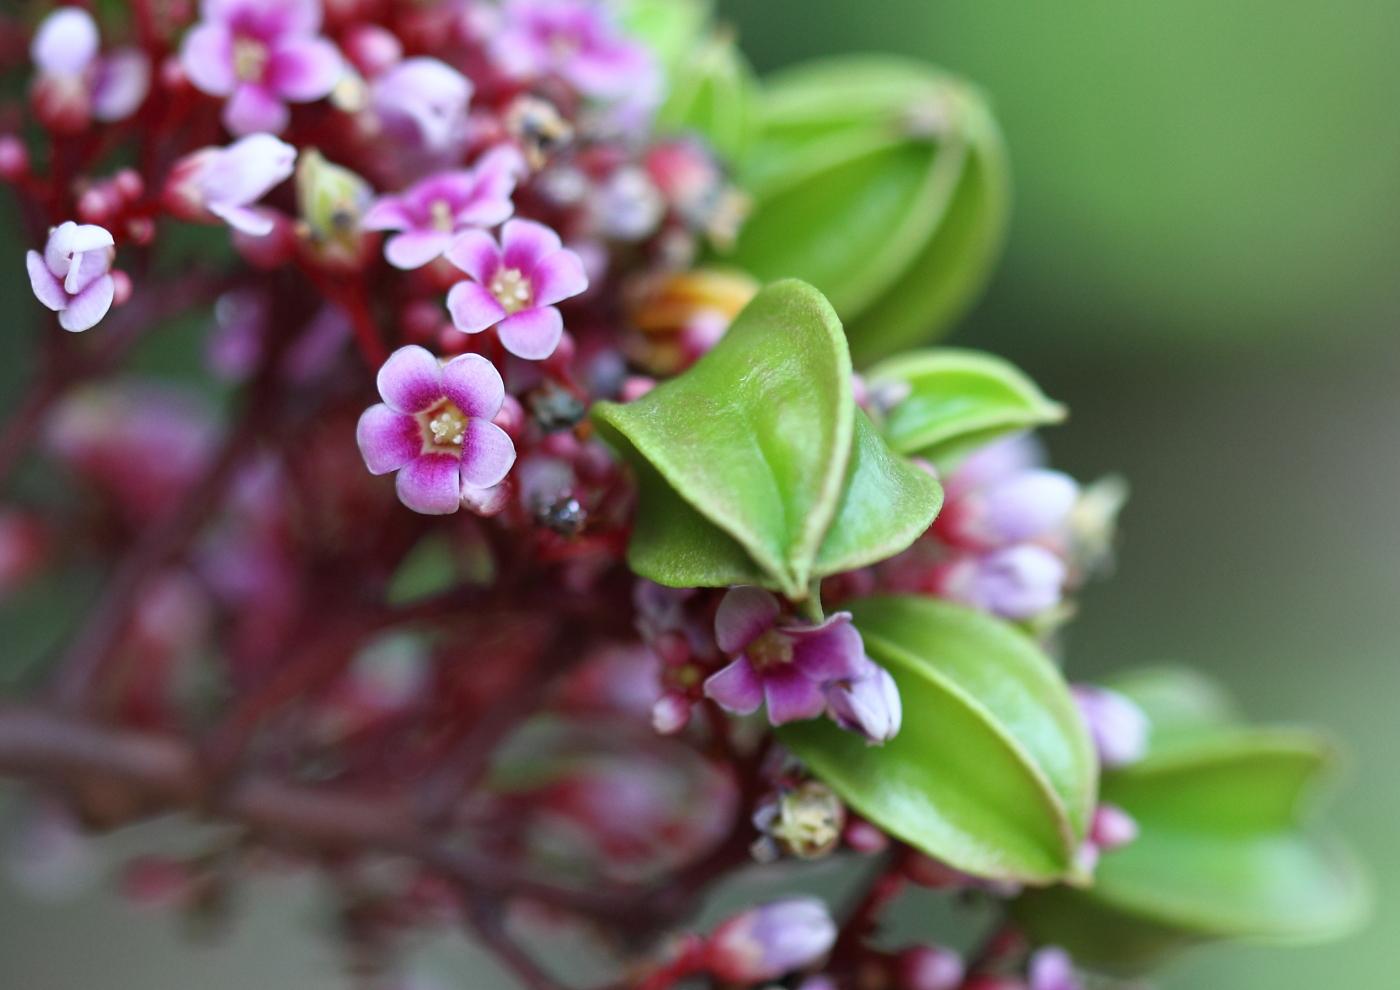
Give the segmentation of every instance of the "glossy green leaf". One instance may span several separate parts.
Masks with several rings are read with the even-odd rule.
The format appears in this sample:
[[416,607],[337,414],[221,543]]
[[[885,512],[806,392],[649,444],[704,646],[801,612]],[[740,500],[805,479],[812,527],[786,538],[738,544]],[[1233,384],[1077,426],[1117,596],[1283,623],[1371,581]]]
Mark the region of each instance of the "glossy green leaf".
[[638,517],[629,549],[629,563],[636,572],[665,585],[688,587],[750,583],[772,587],[795,599],[805,597],[810,579],[876,562],[901,551],[929,527],[941,503],[941,488],[933,478],[891,451],[851,398],[849,359],[838,319],[820,294],[804,283],[785,282],[767,288],[741,313],[719,345],[687,372],[628,406],[600,402],[593,413],[604,438],[633,462],[639,483]]
[[1017,912],[1038,939],[1060,943],[1088,962],[1133,969],[1154,962],[1163,952],[1200,941],[1234,937],[1305,942],[1344,934],[1364,916],[1368,897],[1358,869],[1344,850],[1315,838],[1304,828],[1309,800],[1333,759],[1330,745],[1315,734],[1297,729],[1256,729],[1225,724],[1227,710],[1222,698],[1205,682],[1170,671],[1134,675],[1117,685],[1162,721],[1154,723],[1153,747],[1146,760],[1108,775],[1103,784],[1103,799],[1127,810],[1142,829],[1138,840],[1103,857],[1091,889],[1036,892],[1024,896]]
[[960,313],[982,282],[999,246],[1006,213],[1007,183],[1001,139],[980,95],[958,80],[914,61],[889,57],[859,56],[822,60],[781,73],[770,81],[763,97],[763,136],[744,170],[745,183],[755,197],[755,208],[737,244],[736,261],[762,278],[801,277],[823,289],[846,321],[854,354],[862,361],[935,334]]
[[[593,417],[639,457],[649,463],[683,501],[740,545],[772,585],[791,597],[803,597],[819,549],[837,509],[850,457],[854,404],[851,395],[849,358],[838,318],[820,292],[798,281],[785,281],[763,289],[733,323],[723,340],[690,370],[629,405],[598,403]],[[631,560],[641,574],[647,559],[665,560],[672,550],[663,547]],[[664,525],[654,535],[667,539]]]
[[908,843],[973,875],[1038,884],[1073,877],[1075,852],[1083,838],[1096,795],[1096,763],[1089,740],[1059,671],[1029,638],[1006,623],[961,606],[923,597],[892,597],[857,601],[851,608],[870,655],[888,668],[898,684],[905,714],[900,735],[882,747],[868,747],[858,738],[822,721],[792,724],[780,731],[784,743],[861,814]]
[[890,449],[863,411],[856,409],[853,447],[847,481],[834,520],[820,548],[814,570],[815,576],[825,576],[875,564],[902,551],[929,528],[943,503],[943,489],[933,477]]
[[1064,407],[1048,399],[1030,379],[1006,361],[978,352],[944,348],[913,352],[883,362],[871,369],[866,378],[873,387],[892,386],[907,388],[908,393],[886,414],[883,433],[888,443],[900,453],[922,456],[937,461],[987,442],[998,436],[1063,421]]
[[745,158],[758,129],[757,81],[749,64],[730,36],[718,34],[703,41],[684,58],[673,71],[667,99],[658,113],[657,125],[664,131],[687,131],[699,134],[728,162],[739,162]]

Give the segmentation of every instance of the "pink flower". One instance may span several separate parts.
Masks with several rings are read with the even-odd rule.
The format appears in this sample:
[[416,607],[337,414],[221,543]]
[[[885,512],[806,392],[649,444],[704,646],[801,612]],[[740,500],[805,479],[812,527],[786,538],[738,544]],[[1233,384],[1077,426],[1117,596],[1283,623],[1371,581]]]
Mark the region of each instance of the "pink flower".
[[65,122],[70,130],[86,126],[89,116],[105,122],[122,120],[137,110],[149,91],[151,72],[149,60],[138,48],[119,48],[104,57],[100,51],[100,39],[96,23],[87,11],[77,7],[59,7],[40,24],[31,45],[31,56],[38,70],[35,91],[36,99],[46,120]]
[[872,745],[881,744],[894,738],[901,726],[902,706],[898,689],[891,675],[882,667],[867,659],[860,677],[840,680],[826,687],[827,708],[829,716],[843,729],[862,735]]
[[447,305],[457,329],[473,335],[494,326],[504,347],[515,356],[533,361],[547,358],[555,351],[563,333],[563,319],[555,304],[585,292],[589,283],[581,260],[576,253],[563,248],[558,234],[539,223],[516,219],[504,225],[500,246],[487,232],[467,231],[456,240],[446,253],[449,260],[472,278],[455,284],[448,295]]
[[504,385],[497,369],[481,355],[465,354],[442,364],[425,348],[410,345],[397,350],[379,371],[378,388],[384,402],[366,409],[357,426],[357,440],[368,470],[377,475],[397,471],[397,493],[405,506],[424,514],[450,514],[462,507],[464,493],[495,487],[506,477],[516,458],[514,446],[508,435],[491,421],[504,404]]
[[186,36],[179,59],[192,85],[209,95],[228,98],[223,115],[224,124],[233,134],[242,135],[260,131],[278,133],[286,127],[289,117],[287,102],[312,102],[328,96],[345,71],[340,54],[332,43],[319,36],[322,14],[319,0],[202,0],[202,21]]
[[587,96],[610,100],[650,88],[656,69],[647,50],[624,36],[603,4],[591,0],[507,0],[500,28],[493,36],[491,53],[505,74],[524,80],[556,75]]
[[457,235],[470,228],[498,226],[515,212],[511,198],[523,162],[514,148],[502,147],[487,153],[472,169],[440,173],[422,181],[402,193],[381,197],[367,213],[362,223],[364,229],[400,231],[385,244],[385,256],[392,265],[403,270],[416,269],[435,260],[447,251]]
[[940,596],[1012,620],[1030,619],[1047,611],[1060,602],[1068,575],[1067,567],[1061,558],[1043,547],[1033,544],[1020,544],[985,554],[960,554],[937,566],[933,578],[934,591]]
[[297,153],[295,148],[269,134],[255,134],[244,137],[224,148],[211,147],[199,150],[179,161],[172,170],[164,191],[164,204],[174,214],[185,219],[212,222],[222,219],[236,230],[254,236],[265,236],[273,231],[275,223],[266,212],[253,208],[253,204],[293,174]]
[[415,156],[450,156],[458,152],[466,140],[468,120],[467,111],[473,91],[472,83],[459,72],[440,60],[428,57],[417,57],[407,59],[390,68],[373,82],[370,103],[395,151]]
[[705,680],[704,693],[725,709],[740,715],[755,712],[766,700],[769,720],[774,726],[820,716],[828,703],[823,689],[835,682],[859,679],[868,674],[871,663],[865,655],[862,641],[848,613],[836,613],[817,626],[779,624],[780,604],[771,593],[755,587],[732,588],[721,602],[715,621],[716,642],[725,655],[734,658],[730,664]]
[[707,958],[711,971],[722,980],[746,985],[779,979],[787,973],[813,965],[828,953],[835,943],[837,928],[823,902],[813,897],[793,897],[752,908],[730,918],[718,927],[708,941]]
[[79,332],[91,328],[105,316],[114,301],[115,283],[110,270],[114,256],[114,240],[110,232],[101,227],[67,221],[51,231],[43,254],[32,250],[27,253],[26,262],[32,290],[42,304],[59,314],[59,323],[66,331]]

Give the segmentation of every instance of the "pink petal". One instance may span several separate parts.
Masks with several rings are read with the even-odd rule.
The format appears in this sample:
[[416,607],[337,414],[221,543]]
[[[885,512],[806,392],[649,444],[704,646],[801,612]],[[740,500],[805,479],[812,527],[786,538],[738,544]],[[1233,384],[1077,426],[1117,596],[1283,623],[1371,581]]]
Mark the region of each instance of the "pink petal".
[[773,626],[780,612],[780,605],[775,596],[763,589],[749,586],[742,586],[730,589],[721,601],[716,614],[715,625],[716,642],[723,653],[731,656],[741,653],[752,641]]
[[200,188],[207,201],[237,206],[251,205],[294,173],[297,149],[270,134],[257,133],[243,137],[225,148],[219,149],[207,161],[200,176]]
[[45,261],[52,272],[65,275],[69,272],[72,256],[115,246],[112,234],[101,226],[86,224],[81,225],[71,221],[65,221],[52,231],[45,250]]
[[228,96],[239,83],[234,71],[231,34],[222,24],[206,22],[198,25],[186,35],[180,54],[180,64],[194,87],[213,96]]
[[397,196],[384,196],[374,203],[361,219],[361,227],[368,230],[406,230],[413,226],[414,222],[405,209],[402,199]]
[[501,267],[501,252],[493,238],[483,231],[469,230],[460,234],[445,254],[451,263],[483,285],[489,283]]
[[235,230],[253,237],[263,237],[272,232],[275,226],[273,211],[262,208],[230,205],[215,202],[207,205],[209,212],[223,220]]
[[69,298],[63,287],[62,283],[49,269],[39,252],[31,250],[26,253],[26,265],[32,289],[37,299],[50,310],[59,311],[68,305]]
[[377,378],[378,389],[385,402],[399,413],[414,414],[428,410],[443,398],[442,376],[439,363],[431,353],[421,346],[409,345],[396,350],[380,369]]
[[416,458],[399,471],[396,482],[397,494],[403,504],[416,512],[432,515],[454,514],[461,506],[460,464],[455,456],[447,454],[426,454]]
[[114,299],[115,283],[110,275],[105,275],[95,281],[69,300],[68,304],[59,314],[59,324],[66,330],[73,332],[85,331],[100,321],[108,312]]
[[401,468],[421,454],[423,443],[422,433],[416,418],[395,411],[385,404],[377,404],[365,410],[357,424],[356,439],[367,468],[372,474],[381,475]]
[[529,276],[544,258],[561,250],[562,243],[557,233],[543,225],[532,221],[516,219],[506,223],[502,232],[503,266],[516,269]]
[[275,134],[284,130],[288,123],[290,115],[287,107],[273,92],[260,85],[246,83],[237,87],[224,107],[223,122],[230,132],[240,135],[248,135],[264,132]]
[[100,61],[93,96],[93,114],[96,119],[106,122],[122,120],[134,113],[144,101],[150,89],[151,66],[148,57],[138,49],[124,48],[115,51]]
[[439,258],[452,243],[452,235],[444,232],[424,230],[411,230],[390,238],[385,246],[385,256],[391,265],[401,270],[412,270],[420,268]]
[[70,295],[75,295],[109,272],[111,267],[111,251],[107,248],[99,248],[75,254],[64,282],[64,289]]
[[487,420],[473,418],[468,421],[461,460],[461,478],[464,484],[477,488],[490,488],[500,483],[508,474],[516,459],[516,454],[513,443],[502,429]]
[[512,354],[526,360],[542,360],[549,357],[556,349],[563,333],[563,320],[559,310],[553,307],[535,307],[509,316],[498,325],[497,332],[503,346]]
[[493,419],[502,407],[505,393],[502,377],[496,368],[490,361],[478,354],[467,354],[456,357],[442,367],[442,389],[447,398],[469,417],[487,420]]
[[790,628],[783,630],[793,642],[794,649],[793,666],[811,679],[821,682],[858,677],[865,673],[868,663],[860,634],[852,624],[850,613],[835,613],[819,626],[802,628]]
[[447,296],[447,306],[457,330],[471,334],[478,333],[503,320],[508,315],[497,299],[481,284],[465,280],[454,285]]
[[736,714],[746,715],[756,711],[763,701],[763,683],[746,658],[739,658],[707,679],[703,688],[705,694],[726,710]]
[[818,684],[790,666],[770,673],[764,680],[764,692],[768,708],[768,717],[771,724],[777,726],[790,722],[815,718],[822,714],[825,709],[825,696]]
[[293,102],[308,102],[318,100],[329,94],[344,73],[344,63],[336,46],[324,38],[296,38],[279,43],[272,53],[266,77],[267,84],[284,98]]
[[560,250],[540,261],[536,267],[531,278],[536,305],[551,306],[566,299],[582,294],[588,288],[589,282],[581,260],[573,251]]

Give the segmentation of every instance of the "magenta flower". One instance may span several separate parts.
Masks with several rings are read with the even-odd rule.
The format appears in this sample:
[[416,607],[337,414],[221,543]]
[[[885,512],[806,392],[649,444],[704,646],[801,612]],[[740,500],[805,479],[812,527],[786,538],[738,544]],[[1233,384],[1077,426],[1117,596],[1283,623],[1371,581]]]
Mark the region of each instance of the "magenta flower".
[[792,971],[808,967],[818,962],[830,951],[836,941],[837,929],[824,903],[813,897],[793,897],[752,908],[732,917],[716,928],[707,945],[707,961],[713,974],[723,981],[746,985],[778,979]]
[[541,360],[553,354],[563,333],[563,319],[555,304],[584,292],[589,285],[580,256],[563,247],[557,233],[538,223],[516,219],[504,224],[500,245],[486,232],[470,230],[460,235],[447,252],[448,259],[472,278],[455,284],[449,293],[447,304],[456,328],[471,335],[495,326],[501,343],[510,353],[528,360]]
[[716,642],[724,655],[734,658],[729,665],[707,678],[703,692],[728,711],[738,714],[754,713],[766,700],[769,722],[774,725],[820,716],[828,703],[824,689],[835,682],[859,679],[869,672],[870,661],[866,658],[861,637],[852,624],[849,613],[836,613],[817,626],[779,624],[780,604],[771,593],[755,587],[732,588],[721,602],[715,621]]
[[410,270],[424,266],[444,254],[458,235],[469,228],[494,227],[509,219],[515,210],[511,197],[524,162],[513,148],[501,147],[486,154],[474,168],[438,174],[422,181],[402,193],[381,197],[367,213],[362,222],[364,229],[399,231],[385,244],[385,257],[396,268]]
[[656,71],[647,49],[625,37],[604,5],[593,0],[508,0],[499,30],[493,36],[491,50],[496,62],[506,74],[519,79],[534,79],[552,75],[562,79],[586,96],[607,99],[622,97],[649,87]]
[[357,426],[357,440],[367,467],[376,476],[397,471],[397,494],[406,507],[425,514],[450,514],[462,507],[464,493],[493,488],[505,478],[515,461],[515,448],[508,435],[491,421],[503,406],[505,394],[501,375],[489,361],[476,354],[461,355],[442,365],[428,350],[413,344],[396,350],[378,373],[378,388],[384,402],[366,409]]
[[333,44],[319,35],[322,14],[319,0],[202,0],[202,21],[186,36],[179,59],[193,86],[212,96],[227,97],[222,120],[231,133],[243,135],[261,131],[276,133],[284,129],[290,117],[286,102],[312,102],[328,95],[343,75],[343,60]]
[[114,255],[114,239],[109,231],[97,225],[81,225],[68,220],[51,231],[43,254],[32,250],[25,255],[32,291],[42,304],[59,314],[59,323],[64,329],[74,332],[86,331],[100,321],[110,309],[115,295],[115,283],[110,271]]
[[98,28],[90,13],[79,7],[60,7],[47,16],[39,26],[31,44],[31,56],[38,71],[37,89],[50,112],[61,107],[70,112],[76,124],[89,115],[101,121],[110,122],[125,119],[138,109],[149,91],[151,72],[149,59],[138,48],[117,48],[105,56],[101,54]]
[[253,204],[293,174],[297,153],[295,148],[269,134],[254,134],[242,138],[225,148],[206,148],[187,156],[175,165],[164,191],[165,204],[176,215],[189,220],[224,221],[236,230],[254,236],[266,236],[276,225],[266,213],[253,208]]

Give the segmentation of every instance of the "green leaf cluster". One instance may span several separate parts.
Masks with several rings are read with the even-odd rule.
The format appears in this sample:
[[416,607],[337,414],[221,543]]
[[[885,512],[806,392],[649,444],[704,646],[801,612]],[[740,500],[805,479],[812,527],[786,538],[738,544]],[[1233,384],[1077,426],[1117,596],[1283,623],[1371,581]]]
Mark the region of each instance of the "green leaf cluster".
[[938,335],[959,316],[982,287],[999,252],[1008,213],[1009,185],[1003,140],[983,96],[965,82],[915,61],[883,56],[847,56],[808,63],[766,80],[761,95],[759,138],[741,168],[741,182],[754,198],[754,209],[739,238],[732,259],[764,281],[795,276],[816,285],[827,295],[846,324],[856,359],[862,363]]
[[1290,728],[1262,728],[1242,724],[1221,692],[1198,675],[1166,668],[1132,674],[1111,685],[1137,701],[1154,721],[1151,749],[1143,761],[1105,775],[1102,798],[1132,814],[1142,831],[1136,841],[1102,857],[1092,888],[1027,892],[1015,910],[1034,938],[1063,945],[1084,962],[1131,971],[1150,965],[1171,950],[1210,940],[1242,938],[1282,942],[1307,942],[1338,936],[1354,928],[1366,915],[1368,896],[1357,867],[1344,849],[1308,828],[1308,813],[1317,790],[1336,762],[1331,745],[1312,731]]
[[850,358],[839,318],[819,291],[795,280],[766,287],[735,320],[723,340],[691,369],[631,404],[598,403],[592,416],[604,439],[627,457],[637,472],[640,492],[637,519],[629,549],[629,563],[636,572],[661,584],[683,587],[759,584],[800,600],[813,580],[876,562],[900,552],[929,527],[941,504],[942,490],[933,478],[890,449],[852,398]]

